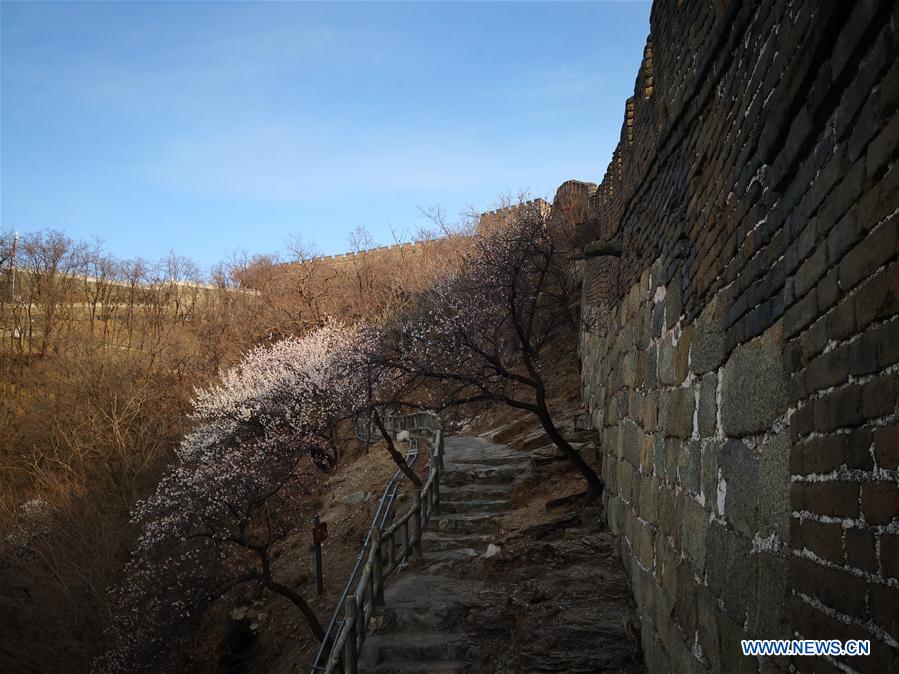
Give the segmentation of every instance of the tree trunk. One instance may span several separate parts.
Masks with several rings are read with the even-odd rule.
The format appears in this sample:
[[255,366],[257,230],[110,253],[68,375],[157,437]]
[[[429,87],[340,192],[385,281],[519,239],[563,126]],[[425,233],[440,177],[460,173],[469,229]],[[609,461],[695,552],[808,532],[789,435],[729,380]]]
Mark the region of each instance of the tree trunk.
[[321,643],[325,638],[325,632],[315,613],[304,599],[296,592],[290,588],[274,580],[271,569],[271,564],[267,548],[257,548],[256,550],[262,562],[262,583],[268,589],[286,598],[298,608],[305,618],[315,638]]
[[298,608],[305,618],[313,634],[319,642],[323,641],[325,637],[325,632],[315,613],[304,599],[297,593],[288,587],[281,584],[270,578],[264,583],[268,589],[286,598]]
[[538,390],[537,399],[538,417],[542,426],[551,440],[582,475],[588,484],[587,498],[595,498],[601,495],[603,490],[603,482],[597,474],[586,462],[576,450],[568,443],[554,424],[545,401],[545,396]]
[[373,409],[372,413],[374,421],[385,440],[388,450],[393,460],[404,474],[412,483],[416,488],[421,489],[423,484],[421,479],[408,464],[402,454],[397,450],[389,433],[386,429],[377,411]]

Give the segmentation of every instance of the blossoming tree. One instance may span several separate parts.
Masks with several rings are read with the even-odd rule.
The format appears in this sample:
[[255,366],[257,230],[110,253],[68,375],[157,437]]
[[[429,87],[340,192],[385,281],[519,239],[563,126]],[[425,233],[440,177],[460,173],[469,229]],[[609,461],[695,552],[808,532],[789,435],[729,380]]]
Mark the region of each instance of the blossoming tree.
[[553,366],[553,351],[549,346],[563,331],[574,329],[579,319],[572,307],[575,287],[563,233],[553,232],[546,209],[540,202],[526,202],[511,210],[510,218],[479,233],[457,271],[422,294],[416,307],[393,322],[386,344],[390,345],[389,359],[397,369],[440,393],[440,406],[493,401],[531,412],[538,418],[548,437],[583,476],[592,497],[602,492],[602,480],[565,438],[554,421],[547,402],[546,370]]
[[316,639],[325,635],[315,613],[301,595],[278,579],[273,549],[298,527],[299,506],[314,480],[314,466],[329,466],[338,459],[334,425],[352,411],[364,406],[365,390],[360,379],[345,369],[353,363],[346,356],[357,332],[332,322],[302,338],[291,338],[250,351],[240,364],[223,375],[221,383],[197,393],[194,410],[197,429],[182,441],[175,464],[162,479],[153,495],[137,507],[132,517],[140,532],[127,571],[127,582],[118,590],[116,615],[112,635],[114,646],[97,665],[98,671],[163,671],[177,667],[177,642],[189,636],[206,604],[240,583],[254,583],[287,599],[301,612]]

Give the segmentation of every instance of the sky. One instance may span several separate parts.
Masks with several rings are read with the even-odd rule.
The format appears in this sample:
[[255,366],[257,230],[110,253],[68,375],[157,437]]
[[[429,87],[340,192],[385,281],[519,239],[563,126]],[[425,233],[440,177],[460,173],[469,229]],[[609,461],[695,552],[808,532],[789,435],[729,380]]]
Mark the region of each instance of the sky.
[[427,222],[419,209],[440,206],[452,219],[466,209],[487,210],[505,193],[550,197],[567,178],[600,182],[619,138],[626,98],[632,94],[649,27],[650,2],[453,3],[57,2],[2,2],[0,9],[0,228],[25,232],[57,228],[76,240],[100,239],[116,257],[158,259],[173,249],[207,267],[239,251],[258,253],[284,250],[287,239],[296,235],[322,255],[344,252],[352,229],[364,225],[378,244],[393,243],[392,230],[406,239]]

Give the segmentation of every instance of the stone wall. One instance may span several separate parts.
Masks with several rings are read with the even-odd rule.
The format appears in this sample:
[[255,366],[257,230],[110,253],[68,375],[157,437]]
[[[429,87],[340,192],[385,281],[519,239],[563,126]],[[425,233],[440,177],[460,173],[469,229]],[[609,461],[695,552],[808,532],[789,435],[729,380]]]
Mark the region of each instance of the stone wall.
[[[608,524],[619,538],[642,619],[643,648],[650,671],[899,671],[899,272],[897,230],[899,219],[899,49],[899,2],[714,2],[655,2],[651,17],[651,34],[632,98],[626,102],[621,141],[599,187],[564,186],[567,202],[581,194],[582,208],[568,208],[591,239],[620,239],[624,254],[585,261],[581,353],[584,398],[600,437]],[[758,659],[741,656],[740,638],[870,638],[871,657]]]

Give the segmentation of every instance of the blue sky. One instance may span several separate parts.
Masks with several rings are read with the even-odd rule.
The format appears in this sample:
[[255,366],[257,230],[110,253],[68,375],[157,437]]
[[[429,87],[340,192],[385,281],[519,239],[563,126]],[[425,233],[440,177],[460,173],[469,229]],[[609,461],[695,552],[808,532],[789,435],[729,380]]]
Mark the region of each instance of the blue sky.
[[566,179],[600,180],[619,137],[626,97],[631,95],[648,30],[649,2],[535,3],[1,3],[2,85],[0,104],[0,225],[5,230],[61,229],[76,240],[98,237],[119,257],[159,258],[172,248],[208,267],[237,250],[267,252],[282,249],[289,235],[298,234],[323,254],[346,251],[348,234],[359,224],[368,228],[379,243],[391,243],[390,229],[409,233],[425,223],[417,208],[441,205],[452,217],[469,206],[485,210],[502,194],[528,190],[535,196],[548,196]]

